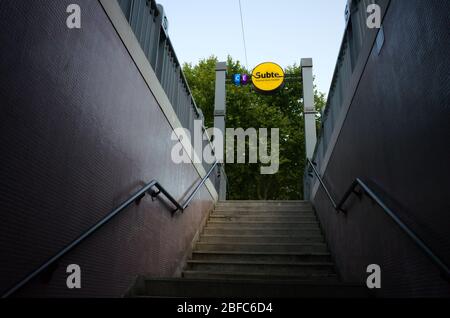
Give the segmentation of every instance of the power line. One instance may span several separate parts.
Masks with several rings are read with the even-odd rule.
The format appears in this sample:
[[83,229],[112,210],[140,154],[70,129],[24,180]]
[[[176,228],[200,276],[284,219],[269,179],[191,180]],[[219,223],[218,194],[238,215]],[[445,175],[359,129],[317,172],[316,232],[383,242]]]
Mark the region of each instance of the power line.
[[242,9],[241,0],[239,0],[239,6],[240,12],[241,24],[243,40],[245,55],[246,65],[248,71],[248,61],[247,50],[245,34],[244,27],[244,22]]

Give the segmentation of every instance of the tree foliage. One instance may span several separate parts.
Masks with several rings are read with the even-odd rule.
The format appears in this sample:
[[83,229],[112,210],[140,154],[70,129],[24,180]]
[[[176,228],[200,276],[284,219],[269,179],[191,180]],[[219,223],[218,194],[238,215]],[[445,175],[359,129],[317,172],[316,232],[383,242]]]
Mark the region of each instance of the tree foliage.
[[[239,87],[227,82],[226,115],[226,127],[247,129],[248,128],[269,128],[279,128],[280,134],[280,165],[279,172],[273,175],[260,175],[260,164],[226,164],[225,168],[228,178],[228,198],[236,200],[297,200],[303,198],[303,176],[305,165],[305,152],[303,106],[302,94],[301,67],[293,64],[285,69],[286,75],[295,77],[297,79],[287,81],[284,87],[274,95],[267,96],[258,94],[252,89],[251,85]],[[186,64],[182,67],[197,105],[204,113],[206,127],[212,127],[214,120],[214,101],[216,57],[212,57],[202,60],[196,65]],[[228,77],[237,73],[251,73],[238,62],[228,57]],[[316,107],[319,112],[325,105],[324,94],[316,92],[315,101]],[[320,114],[316,120],[320,121]]]

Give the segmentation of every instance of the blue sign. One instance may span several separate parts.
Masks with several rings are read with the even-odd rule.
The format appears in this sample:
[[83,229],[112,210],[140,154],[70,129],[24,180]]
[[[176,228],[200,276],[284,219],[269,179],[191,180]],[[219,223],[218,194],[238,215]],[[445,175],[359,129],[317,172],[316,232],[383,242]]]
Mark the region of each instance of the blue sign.
[[241,84],[241,74],[234,74],[233,79],[233,81],[236,86],[240,86]]

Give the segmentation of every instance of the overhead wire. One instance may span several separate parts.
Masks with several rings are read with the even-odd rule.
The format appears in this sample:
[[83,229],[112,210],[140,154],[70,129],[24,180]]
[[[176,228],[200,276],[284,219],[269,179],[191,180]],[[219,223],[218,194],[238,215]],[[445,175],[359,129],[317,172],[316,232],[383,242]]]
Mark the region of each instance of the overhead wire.
[[241,21],[241,25],[243,41],[245,56],[246,66],[247,70],[249,69],[248,66],[249,66],[248,61],[247,49],[245,33],[244,23],[243,12],[241,2],[241,0],[238,0],[239,4],[240,14]]

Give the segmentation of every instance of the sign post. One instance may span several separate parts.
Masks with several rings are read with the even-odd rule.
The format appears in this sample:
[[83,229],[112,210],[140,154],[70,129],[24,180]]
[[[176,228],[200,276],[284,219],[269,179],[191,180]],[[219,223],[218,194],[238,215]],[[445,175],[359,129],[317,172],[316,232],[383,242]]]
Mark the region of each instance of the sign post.
[[[216,66],[215,100],[214,121],[215,128],[221,131],[223,137],[225,135],[225,131],[226,101],[226,78],[227,66],[226,62],[219,62]],[[219,198],[220,201],[226,201],[226,192],[227,186],[226,181],[226,177],[223,172],[220,175]],[[223,163],[224,160],[223,155],[224,152],[222,148],[222,151],[215,151],[222,154],[222,158],[218,158],[218,162]],[[224,167],[222,164],[222,170]]]
[[305,132],[306,152],[307,158],[312,160],[314,153],[317,141],[316,120],[316,111],[314,101],[313,74],[313,60],[310,58],[306,58],[301,60],[303,84],[304,115],[305,121]]

